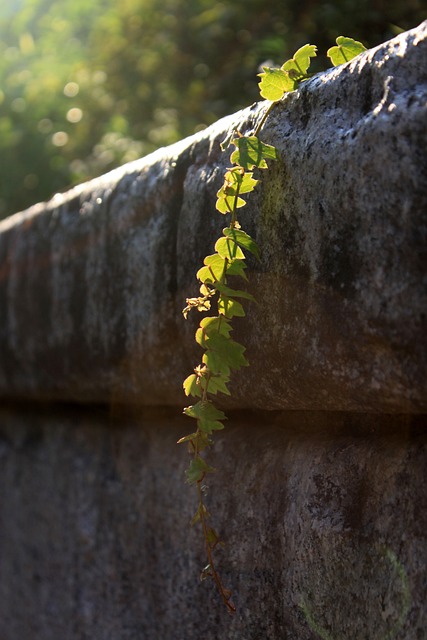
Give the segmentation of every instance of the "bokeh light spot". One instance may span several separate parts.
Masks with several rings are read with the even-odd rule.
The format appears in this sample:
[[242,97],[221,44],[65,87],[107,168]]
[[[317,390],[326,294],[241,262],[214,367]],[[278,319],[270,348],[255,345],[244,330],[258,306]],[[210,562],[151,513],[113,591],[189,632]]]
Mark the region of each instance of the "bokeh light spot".
[[71,123],[79,123],[83,116],[83,111],[79,108],[74,107],[74,108],[69,109],[66,115],[66,119]]
[[68,82],[64,87],[63,92],[65,96],[70,97],[75,97],[79,92],[79,84],[75,82]]
[[52,142],[54,146],[59,147],[65,146],[67,144],[69,137],[67,133],[63,131],[59,131],[52,135]]

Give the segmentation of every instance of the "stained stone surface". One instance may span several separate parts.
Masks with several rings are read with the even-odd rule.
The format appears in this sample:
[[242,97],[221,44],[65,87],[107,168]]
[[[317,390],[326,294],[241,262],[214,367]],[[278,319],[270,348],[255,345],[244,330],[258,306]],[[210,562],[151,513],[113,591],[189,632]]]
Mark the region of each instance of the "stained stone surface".
[[[246,343],[252,367],[234,379],[233,398],[234,408],[424,412],[427,404],[426,349],[427,93],[427,24],[418,27],[336,69],[318,75],[275,107],[262,132],[262,139],[277,146],[281,157],[263,177],[242,215],[243,228],[255,236],[261,248],[261,263],[250,262],[250,287],[259,302],[239,324],[235,335]],[[261,118],[267,104],[262,102],[222,120],[201,133],[0,222],[0,397],[175,405],[182,404],[181,381],[201,359],[192,339],[196,318],[183,323],[181,312],[186,297],[197,294],[195,273],[205,255],[211,252],[225,222],[213,207],[229,156],[221,155],[219,143],[233,128],[245,133]]]
[[230,415],[230,427],[218,437],[212,460],[219,472],[211,479],[207,500],[216,525],[228,544],[218,556],[224,581],[233,591],[237,612],[233,618],[225,610],[209,582],[200,582],[198,575],[205,563],[199,530],[188,527],[195,501],[194,489],[182,483],[187,454],[174,443],[189,428],[182,418],[158,410],[131,416],[98,408],[10,406],[0,410],[0,637],[4,640],[154,640],[319,640],[424,640],[427,626],[427,503],[426,424],[420,418],[320,412],[260,413]]

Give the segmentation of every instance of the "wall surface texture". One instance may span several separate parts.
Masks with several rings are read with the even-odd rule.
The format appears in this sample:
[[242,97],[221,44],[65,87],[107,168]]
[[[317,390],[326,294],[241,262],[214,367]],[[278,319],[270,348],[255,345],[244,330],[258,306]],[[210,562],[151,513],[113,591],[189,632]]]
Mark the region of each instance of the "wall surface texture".
[[183,141],[0,222],[0,637],[4,640],[56,639],[127,640],[257,639],[304,640],[424,640],[427,636],[427,499],[426,252],[427,208],[427,22],[340,67],[318,75],[276,105],[262,130],[262,139],[277,146],[280,158],[262,178],[245,209],[242,224],[261,246],[261,262],[249,264],[250,289],[258,301],[236,328],[252,366],[233,379],[233,399],[224,402],[231,424],[220,436],[211,457],[219,470],[212,482],[208,499],[228,546],[221,553],[224,578],[233,590],[238,610],[233,618],[222,611],[209,583],[197,581],[204,563],[201,536],[187,525],[194,507],[193,489],[182,483],[187,454],[174,443],[190,429],[179,413],[183,404],[182,381],[201,358],[192,342],[196,319],[182,320],[184,300],[198,291],[194,274],[220,234],[225,221],[214,212],[215,196],[229,161],[218,145],[232,130],[251,131],[262,116],[267,104],[258,103]]

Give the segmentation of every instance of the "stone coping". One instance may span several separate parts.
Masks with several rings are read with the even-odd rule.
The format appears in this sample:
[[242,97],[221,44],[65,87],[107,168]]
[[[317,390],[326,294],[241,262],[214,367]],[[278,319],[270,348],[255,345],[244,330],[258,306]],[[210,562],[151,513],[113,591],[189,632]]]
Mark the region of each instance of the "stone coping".
[[[335,69],[318,75],[288,96],[273,111],[263,130],[262,139],[277,146],[280,156],[250,198],[242,219],[244,228],[258,240],[262,255],[260,263],[250,262],[250,288],[259,302],[238,325],[235,337],[245,343],[252,366],[233,379],[233,400],[223,405],[239,409],[358,411],[394,413],[422,413],[427,409],[426,338],[427,116],[427,22]],[[200,133],[0,222],[0,397],[67,401],[181,406],[185,401],[180,384],[201,358],[192,337],[198,317],[185,322],[180,314],[186,298],[197,291],[195,272],[221,232],[224,221],[214,210],[215,196],[229,159],[220,152],[219,142],[233,129],[249,131],[262,116],[267,103],[259,103],[224,119]]]

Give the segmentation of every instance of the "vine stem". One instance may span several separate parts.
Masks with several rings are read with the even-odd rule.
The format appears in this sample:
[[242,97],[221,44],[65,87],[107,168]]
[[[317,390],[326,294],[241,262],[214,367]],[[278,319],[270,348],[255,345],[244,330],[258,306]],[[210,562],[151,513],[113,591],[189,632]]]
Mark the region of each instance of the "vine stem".
[[197,482],[197,487],[199,502],[199,506],[203,507],[199,509],[201,522],[204,536],[207,556],[209,563],[209,567],[212,577],[224,603],[230,613],[236,613],[236,606],[230,601],[230,596],[224,586],[216,569],[211,546],[209,540],[209,534],[205,514],[205,507],[203,499],[203,494],[201,486],[204,479],[203,478]]
[[254,131],[252,135],[256,138],[258,136],[259,132],[264,124],[272,109],[277,103],[279,101],[273,101],[266,110],[260,121]]

